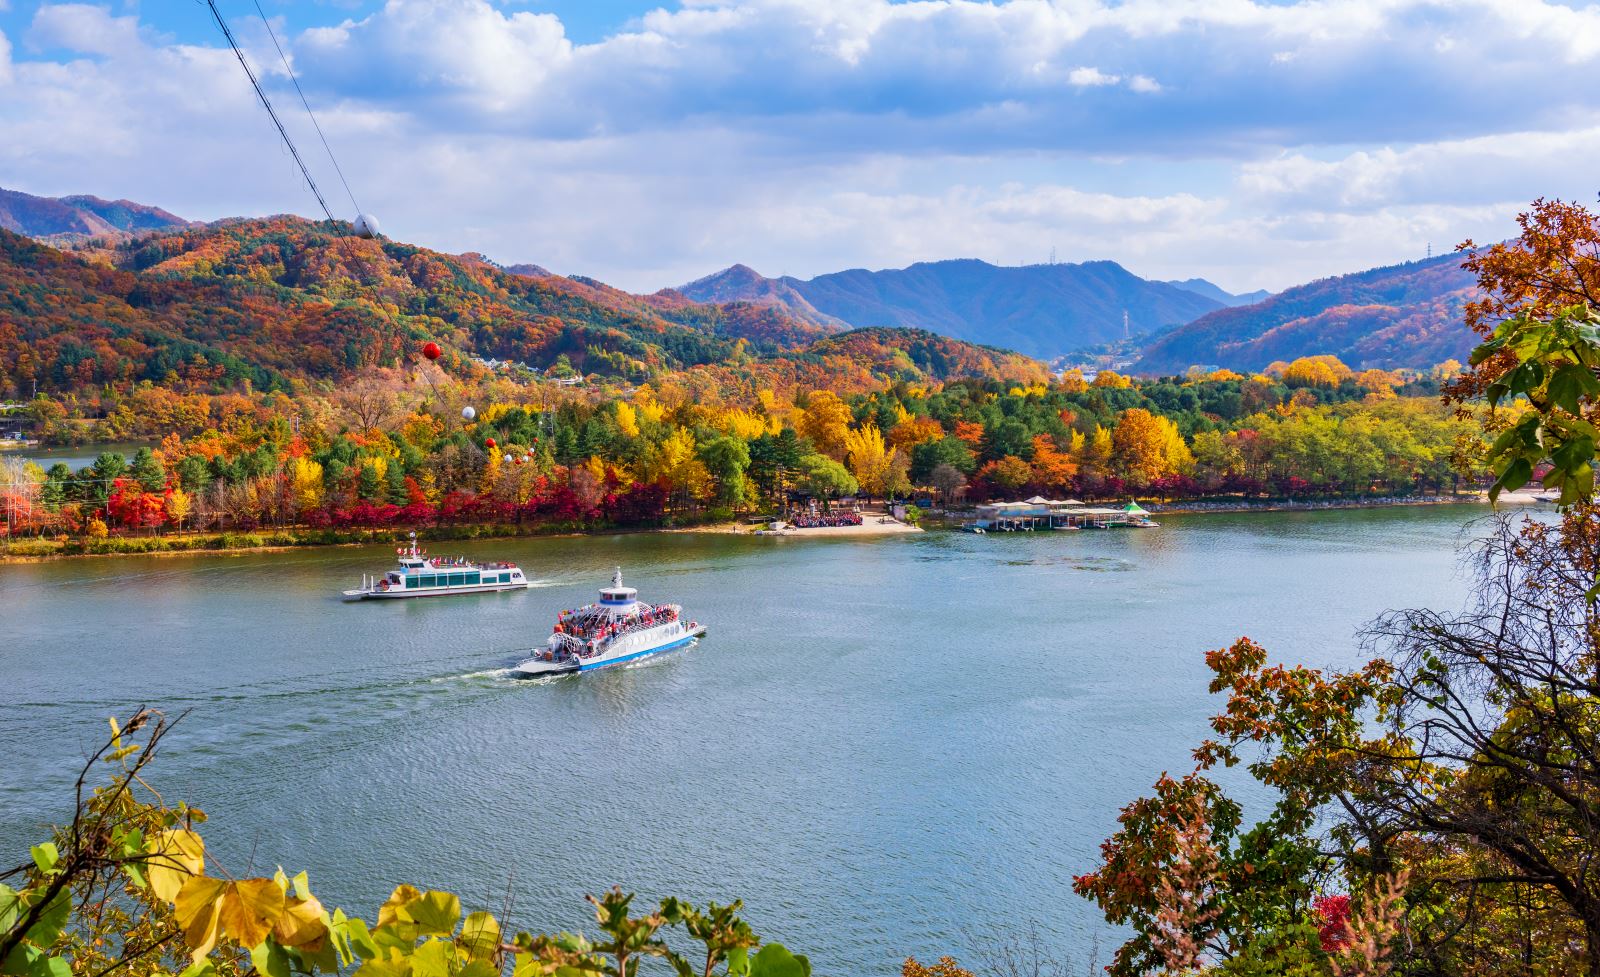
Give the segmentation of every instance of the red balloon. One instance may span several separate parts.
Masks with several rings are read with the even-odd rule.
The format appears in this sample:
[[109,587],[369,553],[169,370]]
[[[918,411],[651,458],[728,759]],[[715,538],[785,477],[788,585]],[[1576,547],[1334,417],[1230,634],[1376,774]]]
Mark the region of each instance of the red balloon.
[[423,355],[430,360],[437,360],[441,354],[441,350],[437,343],[430,341],[425,344],[423,348]]
[[492,449],[496,447],[496,441],[492,437],[487,439],[485,443],[487,448]]

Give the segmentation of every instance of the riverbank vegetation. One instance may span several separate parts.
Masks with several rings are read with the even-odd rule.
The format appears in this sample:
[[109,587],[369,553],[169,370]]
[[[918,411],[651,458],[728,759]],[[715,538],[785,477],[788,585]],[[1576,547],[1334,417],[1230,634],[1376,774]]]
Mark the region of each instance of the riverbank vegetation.
[[[1253,377],[1219,374],[1138,382],[1106,372],[1090,383],[1075,374],[1026,386],[976,378],[929,387],[900,381],[847,398],[825,389],[737,402],[666,377],[625,391],[448,379],[426,362],[413,371],[373,372],[340,390],[270,395],[187,393],[145,383],[105,397],[93,436],[159,441],[131,458],[108,452],[83,469],[5,461],[0,487],[10,537],[97,538],[181,533],[311,532],[414,528],[450,535],[468,526],[499,526],[509,533],[692,524],[778,508],[796,494],[820,497],[925,495],[947,502],[1027,495],[1177,499],[1393,495],[1454,489],[1463,463],[1481,453],[1474,424],[1437,402],[1436,390],[1451,368],[1424,377],[1354,372],[1321,357]],[[42,399],[28,407],[48,431],[70,430],[83,405]]]

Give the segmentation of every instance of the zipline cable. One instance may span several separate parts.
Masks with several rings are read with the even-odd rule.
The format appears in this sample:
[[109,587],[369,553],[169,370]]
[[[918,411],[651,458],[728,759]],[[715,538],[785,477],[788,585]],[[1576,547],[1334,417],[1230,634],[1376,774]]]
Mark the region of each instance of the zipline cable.
[[205,1],[217,25],[238,59],[259,99],[267,111],[327,218],[331,223],[336,220],[286,129],[272,105],[264,89],[255,75],[216,4],[216,0]]
[[356,213],[361,215],[362,209],[356,200],[337,160],[320,126],[276,36],[258,0],[253,0],[255,6],[265,28],[301,101],[338,176]]

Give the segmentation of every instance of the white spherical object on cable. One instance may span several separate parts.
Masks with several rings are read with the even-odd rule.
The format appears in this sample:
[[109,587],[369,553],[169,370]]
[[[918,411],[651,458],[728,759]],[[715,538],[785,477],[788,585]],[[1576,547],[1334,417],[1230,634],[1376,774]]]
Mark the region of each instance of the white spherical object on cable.
[[464,421],[470,422],[474,420],[476,416],[475,408],[470,405],[462,408],[461,415]]
[[359,214],[354,222],[353,227],[356,234],[363,239],[371,239],[379,236],[380,232],[378,223],[374,217],[368,214]]

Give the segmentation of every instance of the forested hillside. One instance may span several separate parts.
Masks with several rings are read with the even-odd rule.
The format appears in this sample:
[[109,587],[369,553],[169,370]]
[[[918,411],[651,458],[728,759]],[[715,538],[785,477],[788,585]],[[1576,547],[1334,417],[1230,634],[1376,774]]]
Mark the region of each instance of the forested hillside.
[[1320,354],[1334,355],[1355,368],[1425,368],[1449,359],[1465,360],[1473,342],[1472,334],[1461,326],[1462,307],[1477,293],[1472,276],[1461,268],[1461,255],[1453,254],[1316,281],[1282,291],[1256,304],[1215,311],[1157,339],[1133,368],[1144,373],[1176,373],[1195,365],[1216,365],[1240,371],[1262,370],[1273,362]]
[[[964,370],[992,370],[1008,378],[1034,376],[1040,367],[1010,353],[960,349],[960,343],[881,333],[870,362],[849,360],[855,346],[806,347],[835,331],[788,316],[779,308],[741,302],[722,305],[692,302],[680,296],[637,297],[590,280],[508,273],[477,256],[451,256],[387,240],[363,240],[328,225],[283,217],[178,229],[75,256],[0,230],[0,396],[31,396],[33,392],[85,394],[146,381],[198,390],[224,390],[246,381],[258,390],[288,389],[297,381],[334,381],[364,370],[405,365],[423,341],[437,341],[457,369],[483,371],[482,360],[511,361],[539,371],[554,365],[635,383],[671,370],[737,368],[738,382],[875,383],[879,378],[942,379]],[[935,347],[943,352],[918,358],[909,351]],[[904,347],[905,356],[885,355],[884,347]]]

